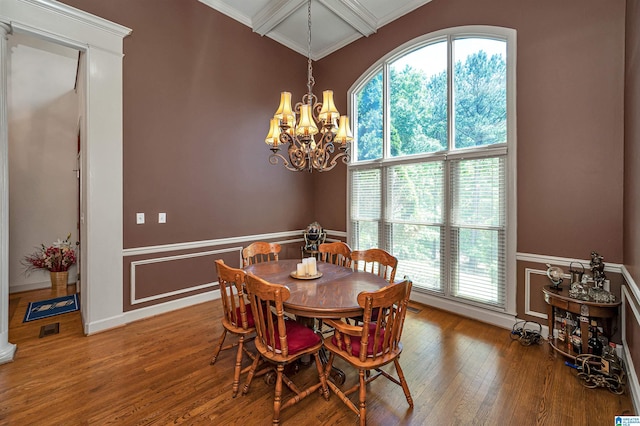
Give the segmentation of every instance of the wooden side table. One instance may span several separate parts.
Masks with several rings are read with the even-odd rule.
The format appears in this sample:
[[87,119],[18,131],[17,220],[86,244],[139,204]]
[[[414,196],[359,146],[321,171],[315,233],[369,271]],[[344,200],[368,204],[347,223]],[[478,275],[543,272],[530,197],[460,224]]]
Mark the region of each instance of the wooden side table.
[[610,303],[605,303],[581,300],[569,297],[567,288],[559,290],[553,289],[549,284],[542,289],[547,304],[547,308],[549,335],[549,343],[554,349],[565,356],[574,359],[579,353],[573,350],[570,337],[567,334],[565,342],[553,336],[556,323],[556,312],[559,310],[577,315],[581,334],[581,341],[582,353],[587,353],[590,319],[599,319],[603,329],[603,333],[609,340],[613,332],[613,320],[617,317],[619,308],[621,301]]

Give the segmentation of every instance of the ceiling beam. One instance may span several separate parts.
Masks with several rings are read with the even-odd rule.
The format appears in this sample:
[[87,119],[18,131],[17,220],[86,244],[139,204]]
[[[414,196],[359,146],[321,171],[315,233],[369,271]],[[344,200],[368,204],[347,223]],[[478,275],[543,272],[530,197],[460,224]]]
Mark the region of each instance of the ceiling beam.
[[252,20],[252,27],[253,31],[263,36],[273,30],[278,25],[292,14],[303,5],[308,2],[305,0],[272,0],[264,8],[260,10]]
[[325,6],[361,34],[366,37],[376,32],[377,30],[377,21],[374,15],[357,0],[319,0],[319,2]]
[[198,0],[202,3],[224,14],[249,27],[251,27],[251,20],[236,9],[230,6],[225,1],[219,0]]

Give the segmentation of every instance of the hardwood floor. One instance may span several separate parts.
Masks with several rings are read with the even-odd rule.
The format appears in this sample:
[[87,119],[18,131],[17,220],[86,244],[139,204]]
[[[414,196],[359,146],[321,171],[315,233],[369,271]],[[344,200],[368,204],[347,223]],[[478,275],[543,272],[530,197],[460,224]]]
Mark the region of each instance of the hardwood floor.
[[[9,342],[19,345],[14,361],[0,366],[0,425],[52,424],[61,425],[162,425],[167,424],[268,425],[271,419],[273,388],[260,378],[254,380],[248,395],[231,398],[231,390],[235,350],[223,351],[213,367],[209,363],[213,348],[222,330],[220,301],[209,302],[140,321],[88,337],[83,335],[79,312],[22,324],[27,302],[49,298],[48,290],[10,295],[10,323]],[[424,306],[416,306],[419,312],[409,312],[403,334],[404,350],[401,361],[415,404],[410,411],[401,388],[382,377],[369,385],[367,392],[367,422],[373,425],[610,425],[616,415],[634,415],[629,393],[619,396],[601,388],[584,388],[561,357],[555,355],[548,344],[524,346],[510,339],[508,331]],[[297,405],[282,412],[282,424],[327,425],[356,425],[357,417],[333,394],[327,402],[318,395],[311,395]],[[315,368],[304,368],[292,378],[298,384],[314,379]],[[60,322],[60,333],[39,338],[40,326]],[[345,365],[336,362],[347,374],[347,384],[355,383],[357,375]]]

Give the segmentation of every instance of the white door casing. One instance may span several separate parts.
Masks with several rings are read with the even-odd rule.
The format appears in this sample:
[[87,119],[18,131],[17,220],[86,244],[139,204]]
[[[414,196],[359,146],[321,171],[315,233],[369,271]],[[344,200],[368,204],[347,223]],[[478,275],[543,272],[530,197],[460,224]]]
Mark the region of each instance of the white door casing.
[[[11,32],[21,32],[80,50],[84,58],[84,89],[80,103],[84,105],[81,147],[82,181],[81,232],[83,239],[80,253],[83,285],[81,307],[85,335],[122,324],[123,277],[122,254],[123,248],[122,129],[122,74],[123,40],[132,30],[52,0],[0,0],[0,22]],[[0,167],[0,234],[0,266],[7,266],[8,252],[8,140],[6,126],[6,73],[0,72]],[[8,342],[8,266],[0,269],[0,363],[12,361],[15,347]],[[0,49],[2,70],[6,70],[7,52]]]

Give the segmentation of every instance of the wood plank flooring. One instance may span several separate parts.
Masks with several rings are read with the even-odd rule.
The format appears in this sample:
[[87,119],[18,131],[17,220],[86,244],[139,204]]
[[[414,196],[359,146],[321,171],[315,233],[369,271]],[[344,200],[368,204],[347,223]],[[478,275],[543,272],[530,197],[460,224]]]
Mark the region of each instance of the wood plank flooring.
[[[10,323],[9,342],[19,345],[14,361],[0,366],[0,425],[163,425],[170,424],[269,425],[272,412],[273,387],[260,378],[254,380],[248,395],[231,398],[231,388],[235,350],[223,351],[213,367],[209,363],[213,348],[222,330],[220,301],[209,302],[143,320],[91,336],[83,336],[80,316],[77,312],[22,324],[27,302],[51,297],[47,290],[10,295]],[[615,415],[634,415],[629,394],[618,396],[604,389],[588,389],[582,386],[562,357],[555,355],[548,344],[524,346],[510,339],[509,331],[417,304],[417,312],[409,312],[403,334],[404,350],[401,361],[415,404],[413,410],[409,409],[401,388],[382,377],[370,384],[367,391],[367,422],[373,425],[611,425]],[[356,425],[357,417],[333,394],[328,402],[317,395],[312,395],[297,405],[282,412],[281,424],[322,425]],[[316,368],[304,368],[291,378],[302,385],[312,380]],[[39,338],[40,326],[60,322],[60,334]],[[346,385],[355,383],[358,375],[346,365],[336,362],[347,374]]]

